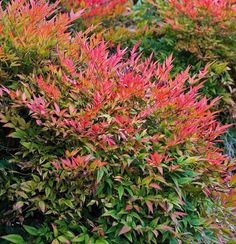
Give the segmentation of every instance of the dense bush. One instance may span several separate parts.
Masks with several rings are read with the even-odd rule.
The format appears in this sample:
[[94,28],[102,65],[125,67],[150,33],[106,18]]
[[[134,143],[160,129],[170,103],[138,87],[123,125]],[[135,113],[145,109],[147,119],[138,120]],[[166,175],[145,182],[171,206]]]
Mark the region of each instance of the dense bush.
[[5,10],[0,11],[1,74],[0,103],[1,107],[0,120],[4,133],[9,135],[4,139],[15,144],[15,153],[5,160],[6,162],[0,170],[0,183],[1,225],[23,225],[28,235],[20,228],[21,237],[14,232],[4,238],[16,243],[25,243],[24,239],[30,243],[68,243],[72,242],[93,243],[117,243],[121,241],[125,243],[169,243],[190,242],[217,243],[225,241],[231,232],[225,227],[231,220],[222,204],[224,199],[217,192],[225,190],[228,175],[226,166],[227,158],[216,145],[218,138],[228,127],[220,125],[215,119],[217,113],[210,110],[217,100],[210,101],[200,97],[198,93],[207,70],[200,71],[193,77],[189,75],[189,68],[171,78],[172,62],[171,56],[162,64],[153,62],[151,57],[143,61],[140,54],[136,53],[137,45],[130,51],[118,47],[110,51],[106,42],[96,35],[91,35],[87,32],[71,33],[69,29],[73,21],[80,17],[80,13],[63,14],[57,13],[57,3],[49,5],[43,1],[14,0]]
[[[234,82],[235,70],[231,60],[227,59],[227,54],[224,58],[214,55],[209,56],[206,58],[196,52],[193,52],[189,46],[199,41],[198,52],[205,52],[209,48],[216,52],[221,52],[221,49],[212,48],[211,42],[215,42],[208,34],[202,36],[209,42],[201,41],[196,31],[192,31],[190,27],[183,25],[184,30],[180,30],[186,34],[180,35],[178,30],[173,29],[166,19],[169,12],[170,18],[175,18],[171,14],[172,10],[168,1],[154,1],[139,1],[135,4],[131,4],[129,10],[118,16],[112,20],[105,21],[100,18],[95,19],[102,21],[101,28],[96,28],[95,31],[101,31],[104,38],[115,45],[120,43],[122,47],[132,47],[135,43],[139,42],[139,51],[142,51],[144,57],[148,57],[153,52],[153,59],[163,62],[172,52],[175,56],[173,73],[177,73],[184,70],[188,65],[192,65],[191,74],[193,74],[199,70],[204,68],[209,61],[213,62],[209,66],[209,71],[207,81],[204,85],[202,92],[209,98],[214,98],[220,95],[223,99],[219,105],[220,109],[227,113],[232,112],[235,103],[232,98],[234,95]],[[234,42],[234,31],[230,32],[228,27],[228,38]],[[233,57],[234,46],[227,45],[227,49]],[[194,3],[188,0],[188,7],[194,8]],[[205,15],[199,21],[207,22]],[[215,24],[211,23],[206,24],[211,25],[216,29]],[[221,35],[221,41],[226,42],[226,41]],[[91,18],[92,24],[96,23]],[[213,33],[212,38],[216,38]],[[181,22],[183,19],[179,17]],[[185,28],[189,28],[188,32]],[[231,113],[233,118],[235,116]]]
[[79,21],[79,28],[85,30],[91,26],[96,26],[96,32],[104,32],[105,27],[108,28],[112,28],[112,27],[123,13],[125,12],[126,8],[129,4],[128,0],[85,0],[87,1],[79,0],[73,0],[65,1],[67,0],[62,0],[61,3],[62,8],[66,11],[70,11],[72,9],[75,11],[82,9],[84,10],[83,17],[82,15],[82,20]]
[[[235,57],[236,53],[236,9],[235,1],[229,0],[219,0],[221,1],[205,0],[200,1],[192,0],[188,1],[176,0],[171,0],[167,1],[156,1],[158,11],[165,21],[163,22],[161,28],[167,37],[175,39],[175,49],[189,52],[195,55],[197,59],[206,62],[215,62],[226,66],[225,71],[231,75],[231,82],[228,79],[222,83],[219,78],[217,83],[222,87],[225,87],[231,94],[234,100],[235,100],[235,96],[234,92],[235,86],[235,82],[232,82],[235,79],[236,69]],[[226,100],[235,110],[235,102]],[[210,86],[219,91],[216,85],[214,85],[211,81]]]
[[39,1],[30,3],[25,0],[17,0],[8,6],[6,10],[0,9],[1,13],[0,31],[1,31],[0,41],[1,45],[0,49],[1,65],[1,77],[4,76],[4,82],[8,82],[8,79],[5,79],[5,75],[17,75],[21,73],[27,74],[32,72],[34,68],[38,67],[41,63],[50,58],[52,54],[51,50],[57,46],[61,48],[65,48],[65,44],[70,40],[70,34],[66,32],[73,20],[75,20],[80,15],[79,13],[75,14],[71,11],[70,15],[66,14],[59,14],[56,18],[53,15],[59,3],[51,5],[44,2],[46,1]]
[[200,1],[192,0],[188,1],[176,0],[169,0],[167,4],[160,5],[161,11],[170,30],[177,36],[178,42],[178,48],[185,49],[197,54],[201,58],[210,60],[220,58],[235,64],[235,59],[236,45],[235,41],[236,31],[235,25],[236,21],[236,16],[235,1],[229,0],[219,0],[221,1],[205,0]]
[[[175,30],[165,19],[168,12],[171,18],[175,18],[171,14],[170,6],[167,1],[147,1],[143,0],[132,6],[132,10],[128,15],[120,17],[115,24],[110,25],[108,29],[103,35],[105,39],[114,42],[115,44],[120,43],[123,47],[127,46],[131,47],[134,43],[139,42],[139,51],[142,51],[143,57],[148,57],[152,52],[154,60],[163,62],[172,52],[174,56],[174,67],[171,75],[181,72],[189,65],[191,65],[190,73],[193,75],[200,69],[204,68],[207,63],[209,67],[206,81],[200,91],[200,93],[208,98],[215,98],[219,95],[222,99],[214,105],[214,110],[222,110],[218,117],[219,120],[226,124],[235,122],[236,115],[235,84],[235,67],[234,62],[230,57],[234,55],[235,49],[234,45],[230,46],[226,40],[229,39],[233,42],[235,33],[233,24],[230,28],[226,26],[227,32],[227,38],[211,35],[207,32],[199,37],[197,32],[190,30],[194,26],[188,27],[183,24],[184,30]],[[207,58],[192,50],[188,47],[199,41],[198,51],[205,53],[207,49],[212,49],[213,52],[218,52],[220,55],[213,54]],[[216,30],[216,25],[206,21],[206,15],[195,22],[202,21]],[[224,146],[227,152],[227,147],[234,148],[234,140],[226,140]],[[218,44],[222,42],[225,45],[217,49],[212,43],[217,38],[221,38]],[[228,132],[231,133],[229,139],[235,134],[235,127]],[[230,54],[228,58],[223,49],[227,49]],[[187,1],[189,8],[191,3],[194,10],[193,1]],[[228,8],[225,15],[230,14],[230,8]],[[203,37],[206,41],[199,40]],[[233,18],[228,21],[234,22]],[[184,34],[179,34],[180,31],[184,32]],[[195,11],[200,11],[197,7]],[[184,21],[184,17],[179,20]]]

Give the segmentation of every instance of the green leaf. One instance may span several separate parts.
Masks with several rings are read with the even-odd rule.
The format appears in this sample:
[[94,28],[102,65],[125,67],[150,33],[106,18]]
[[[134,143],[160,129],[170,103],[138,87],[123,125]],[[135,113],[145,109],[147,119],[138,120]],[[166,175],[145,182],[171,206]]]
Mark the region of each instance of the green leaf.
[[72,201],[68,199],[69,200],[64,200],[65,205],[66,205],[71,208],[73,209],[75,207],[72,202]]
[[53,231],[54,237],[57,237],[58,235],[58,230],[56,226],[57,225],[52,224]]
[[46,197],[48,197],[50,195],[51,189],[50,187],[46,187],[45,189]]
[[72,242],[73,243],[77,243],[84,242],[85,238],[85,237],[84,233],[83,235],[78,236],[73,239]]
[[21,146],[22,144],[25,148],[30,149],[31,147],[31,143],[29,142],[21,142]]
[[60,244],[58,240],[56,239],[54,239],[51,244]]
[[192,224],[190,225],[196,226],[200,225],[200,220],[196,218],[192,218],[190,223]]
[[121,184],[118,188],[118,193],[120,201],[124,193],[124,189],[122,185]]
[[170,244],[178,244],[179,243],[177,239],[173,238],[170,240]]
[[9,133],[9,137],[15,138],[22,139],[26,136],[27,136],[27,133],[24,131],[17,129],[16,131],[11,133],[10,135]]
[[25,240],[19,235],[13,234],[8,234],[10,235],[2,236],[1,238],[11,242],[11,243],[20,244],[26,244]]
[[60,242],[64,243],[68,243],[68,240],[63,236],[59,236],[58,239]]
[[38,235],[38,231],[35,227],[24,225],[23,224],[24,229],[31,235],[36,236]]
[[133,243],[133,241],[131,233],[126,233],[125,236],[130,242],[131,243]]
[[98,239],[97,239],[95,243],[96,244],[109,244],[109,242],[108,242],[104,239],[100,239],[102,238]]
[[97,182],[98,184],[101,180],[104,174],[103,166],[99,171],[98,169],[97,176]]
[[39,205],[40,210],[44,213],[45,211],[45,207],[46,209],[44,201],[39,201],[38,205]]

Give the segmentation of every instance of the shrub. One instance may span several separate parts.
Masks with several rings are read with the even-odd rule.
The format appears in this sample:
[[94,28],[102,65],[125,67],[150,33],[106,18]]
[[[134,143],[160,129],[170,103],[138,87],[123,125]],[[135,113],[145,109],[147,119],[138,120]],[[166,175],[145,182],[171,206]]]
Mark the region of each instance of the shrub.
[[[198,95],[206,69],[191,77],[188,69],[171,78],[172,57],[168,58],[162,65],[152,61],[151,57],[143,61],[136,51],[137,45],[129,52],[118,47],[114,53],[110,52],[105,42],[95,35],[88,37],[82,33],[73,33],[73,38],[67,30],[71,20],[60,22],[58,29],[63,31],[59,36],[50,30],[47,39],[55,41],[54,45],[47,46],[44,51],[51,54],[39,56],[45,45],[38,45],[39,29],[37,23],[44,25],[59,23],[61,15],[45,20],[44,6],[49,6],[42,1],[19,4],[20,0],[12,2],[6,11],[2,11],[1,25],[4,29],[4,20],[16,16],[15,23],[33,10],[42,11],[37,21],[30,21],[35,37],[22,57],[17,52],[23,48],[19,43],[3,52],[20,58],[19,65],[24,65],[25,54],[31,72],[23,70],[12,76],[11,59],[4,71],[10,79],[3,83],[0,90],[0,101],[4,106],[0,113],[1,125],[9,130],[9,137],[17,140],[18,145],[17,150],[4,170],[5,177],[0,179],[1,189],[1,200],[6,203],[1,209],[1,222],[5,224],[20,223],[30,235],[23,238],[30,242],[45,243],[51,241],[65,243],[74,242],[95,243],[117,243],[121,241],[143,243],[176,243],[183,241],[217,243],[227,238],[221,198],[216,191],[225,187],[221,179],[227,177],[226,157],[216,145],[217,139],[229,126],[221,126],[215,119],[216,112],[210,110],[216,100],[211,101]],[[28,29],[22,27],[22,32],[15,37],[9,34],[7,29],[1,36],[2,43],[8,48],[8,43],[14,43],[11,39],[25,37]],[[5,239],[23,241],[19,235],[4,236]],[[37,49],[38,56],[33,53],[30,49]],[[33,223],[35,227],[28,227],[29,223]]]
[[[142,51],[142,57],[149,57],[153,51],[157,57],[162,50],[159,53],[154,51],[156,48],[158,42],[156,34],[156,17],[156,13],[155,9],[151,9],[149,5],[140,2],[140,4],[136,3],[137,4],[130,4],[129,11],[127,11],[122,15],[118,18],[114,24],[110,24],[106,26],[106,31],[104,31],[103,35],[106,40],[111,42],[115,45],[120,44],[124,47],[130,46],[130,48],[137,43],[139,43],[139,51]],[[168,55],[163,59],[165,59],[169,56],[171,52],[168,52]],[[153,45],[150,45],[151,41]]]
[[[129,0],[85,0],[87,1],[79,0],[71,0],[67,1],[65,0],[61,0],[61,4],[67,11],[73,9],[75,10],[82,9],[84,10],[83,17],[82,15],[83,21],[80,21],[80,28],[82,27],[86,29],[87,28],[92,25],[97,25],[97,32],[103,32],[104,30],[104,25],[111,27],[120,15],[122,15],[126,8],[128,1]],[[100,25],[100,28],[98,28],[98,25]]]
[[162,13],[166,23],[166,27],[177,37],[179,49],[185,49],[198,55],[202,59],[210,60],[219,59],[223,59],[235,65],[235,61],[234,58],[236,50],[236,45],[235,41],[236,29],[235,30],[236,16],[235,1],[229,0],[222,0],[218,1],[206,0],[199,1],[193,0],[188,1],[176,0],[169,0],[167,4],[160,5]]
[[[215,34],[220,26],[207,20],[207,9],[195,8],[194,1],[179,1],[180,6],[185,4],[190,8],[192,7],[196,12],[201,11],[202,17],[193,21],[188,21],[187,17],[182,17],[174,3],[166,1],[144,1],[133,6],[133,10],[129,16],[123,20],[121,19],[118,27],[111,28],[104,34],[107,39],[115,42],[119,41],[124,45],[131,45],[139,41],[139,50],[141,50],[144,56],[148,56],[153,52],[153,58],[159,61],[163,61],[170,53],[174,53],[174,68],[172,73],[177,73],[185,69],[186,65],[191,65],[191,74],[193,74],[206,65],[210,61],[208,77],[201,92],[209,98],[213,98],[220,96],[224,99],[216,106],[223,111],[220,115],[220,120],[229,122],[233,120],[234,115],[230,112],[235,110],[235,97],[234,86],[235,69],[234,60],[230,57],[234,55],[235,49],[234,38],[235,32],[233,24],[235,19],[229,17],[230,12],[229,7],[225,14],[228,15],[228,19],[224,35]],[[182,27],[176,30],[169,22],[175,21]],[[204,33],[204,26],[211,26],[215,32],[208,32]],[[200,36],[195,27],[198,23],[202,27],[202,33]],[[201,53],[206,53],[209,48],[213,53],[204,57]],[[198,1],[195,3],[198,7],[205,2]],[[187,7],[182,7],[181,11],[186,10],[186,15],[188,15]],[[205,1],[207,3],[214,5],[213,1]],[[214,44],[210,43],[216,39],[220,39]],[[228,53],[222,54],[226,48]],[[176,12],[180,15],[171,14]],[[196,49],[189,47],[197,46]],[[231,44],[226,40],[231,40]],[[215,52],[219,53],[218,57]],[[217,49],[216,45],[220,45]],[[220,8],[218,6],[218,13]],[[175,1],[176,5],[178,1]]]
[[69,14],[58,14],[56,18],[53,15],[57,8],[58,2],[54,4],[49,4],[44,1],[34,1],[30,4],[27,0],[16,0],[7,6],[5,10],[2,8],[0,9],[1,13],[0,30],[1,35],[0,40],[1,45],[0,52],[1,61],[0,62],[1,73],[4,79],[6,74],[30,73],[36,67],[40,66],[41,63],[49,58],[52,53],[51,50],[57,46],[65,48],[65,44],[69,41],[71,35],[65,31],[70,27],[73,20],[79,17],[80,13],[75,14],[72,12]]
[[[172,72],[174,74],[184,70],[188,65],[192,65],[191,74],[193,74],[199,70],[204,68],[209,61],[213,61],[209,67],[209,73],[205,84],[201,92],[209,98],[214,98],[221,95],[223,99],[219,105],[220,109],[228,112],[232,110],[231,108],[234,103],[231,97],[232,91],[234,88],[234,69],[231,62],[231,65],[221,58],[213,57],[207,59],[203,59],[196,53],[188,49],[188,44],[192,45],[193,41],[185,39],[186,43],[185,45],[184,41],[180,47],[180,38],[178,34],[172,30],[171,26],[164,24],[163,13],[166,9],[166,7],[162,2],[158,1],[159,5],[158,5],[151,1],[143,1],[131,6],[129,13],[116,19],[114,22],[108,22],[104,24],[102,29],[104,38],[115,45],[120,43],[122,47],[132,47],[135,43],[139,42],[139,51],[142,51],[142,57],[148,57],[153,52],[153,59],[163,62],[172,52],[174,55],[174,68]],[[186,38],[190,38],[192,34],[186,33]],[[221,113],[221,117],[225,121],[225,114]],[[232,50],[232,46],[228,46],[228,50]],[[197,36],[192,38],[198,40]],[[208,44],[207,48],[212,45]],[[99,32],[99,28],[95,30]],[[233,35],[233,32],[228,34]],[[164,11],[160,11],[161,8]],[[104,32],[104,26],[106,29]]]

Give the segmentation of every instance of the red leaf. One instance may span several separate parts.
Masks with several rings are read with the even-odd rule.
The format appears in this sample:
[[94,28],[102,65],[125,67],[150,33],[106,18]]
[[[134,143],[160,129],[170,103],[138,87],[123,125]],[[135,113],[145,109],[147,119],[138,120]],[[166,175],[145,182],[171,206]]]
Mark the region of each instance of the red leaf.
[[154,167],[158,167],[159,164],[164,160],[165,156],[161,154],[158,153],[158,152],[154,152],[156,153],[150,155],[150,159],[147,159],[147,161],[150,165]]
[[120,231],[119,234],[120,235],[124,234],[130,231],[131,229],[131,228],[127,226],[123,226]]
[[149,210],[149,212],[153,213],[154,212],[153,209],[153,203],[149,201],[146,201],[146,204]]
[[127,205],[125,209],[127,211],[129,211],[133,209],[133,206],[129,205]]
[[158,184],[154,183],[152,183],[151,182],[150,187],[152,187],[156,189],[161,190],[161,188]]
[[169,226],[165,225],[161,225],[160,228],[161,230],[168,231],[172,232],[173,230],[173,228]]

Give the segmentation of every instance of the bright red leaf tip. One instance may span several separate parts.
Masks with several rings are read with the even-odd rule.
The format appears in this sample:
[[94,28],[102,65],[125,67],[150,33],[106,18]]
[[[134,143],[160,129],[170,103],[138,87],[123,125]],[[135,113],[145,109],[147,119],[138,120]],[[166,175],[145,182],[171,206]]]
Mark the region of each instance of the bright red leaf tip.
[[159,166],[159,165],[166,157],[164,155],[157,153],[159,152],[154,152],[156,153],[150,155],[150,159],[147,159],[147,161],[151,166],[155,167]]

